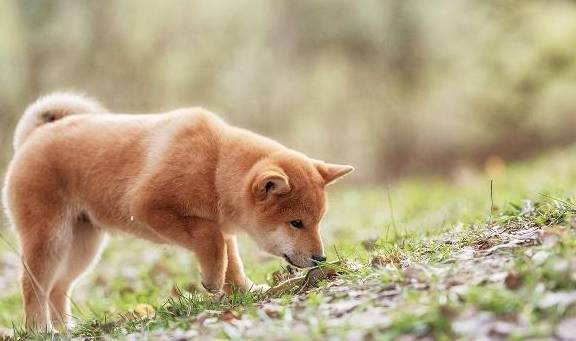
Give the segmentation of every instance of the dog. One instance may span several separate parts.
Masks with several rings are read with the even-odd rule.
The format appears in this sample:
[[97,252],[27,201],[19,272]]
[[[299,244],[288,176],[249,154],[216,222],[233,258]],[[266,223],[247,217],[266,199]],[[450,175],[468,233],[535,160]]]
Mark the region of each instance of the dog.
[[235,288],[249,291],[254,285],[245,275],[238,251],[236,235],[244,231],[266,252],[282,258],[296,267],[310,267],[326,260],[318,225],[326,210],[326,187],[355,169],[351,166],[331,164],[313,159],[258,134],[230,125],[213,113],[200,108],[186,108],[159,114],[113,114],[93,99],[70,93],[55,93],[38,99],[26,109],[14,132],[14,156],[8,168],[2,195],[6,213],[19,236],[24,269],[21,280],[26,327],[32,329],[65,328],[70,321],[69,296],[74,283],[97,259],[110,232],[119,231],[157,243],[178,245],[194,252],[199,264],[203,287],[213,293],[228,293]]

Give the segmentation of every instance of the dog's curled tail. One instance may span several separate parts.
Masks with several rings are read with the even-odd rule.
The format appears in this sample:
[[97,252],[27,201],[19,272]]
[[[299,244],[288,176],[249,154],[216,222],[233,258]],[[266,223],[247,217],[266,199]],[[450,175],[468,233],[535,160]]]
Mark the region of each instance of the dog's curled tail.
[[27,107],[23,115],[18,123],[14,135],[13,144],[15,151],[25,142],[32,132],[41,126],[68,116],[76,114],[103,113],[108,112],[101,104],[94,100],[81,95],[64,92],[58,92],[41,97]]

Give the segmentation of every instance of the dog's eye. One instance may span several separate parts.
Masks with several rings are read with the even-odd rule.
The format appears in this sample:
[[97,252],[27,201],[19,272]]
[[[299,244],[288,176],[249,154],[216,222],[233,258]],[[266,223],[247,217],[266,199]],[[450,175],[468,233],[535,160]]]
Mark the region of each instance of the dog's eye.
[[297,219],[298,220],[294,220],[290,221],[290,224],[295,228],[296,228],[300,229],[304,227],[303,222],[301,220]]

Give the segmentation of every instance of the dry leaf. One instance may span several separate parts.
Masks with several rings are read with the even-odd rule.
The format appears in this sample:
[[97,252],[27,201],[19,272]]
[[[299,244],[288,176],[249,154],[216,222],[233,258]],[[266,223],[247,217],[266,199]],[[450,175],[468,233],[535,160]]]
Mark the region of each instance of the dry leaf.
[[484,250],[488,249],[493,246],[494,243],[487,237],[483,237],[478,239],[474,242],[474,248],[477,250]]
[[510,271],[507,275],[504,281],[507,288],[511,290],[515,290],[519,288],[522,284],[522,279],[520,275],[516,272],[514,271]]
[[371,260],[371,266],[375,268],[382,268],[389,264],[394,265],[400,265],[402,261],[402,258],[398,255],[392,254],[394,255],[375,255]]

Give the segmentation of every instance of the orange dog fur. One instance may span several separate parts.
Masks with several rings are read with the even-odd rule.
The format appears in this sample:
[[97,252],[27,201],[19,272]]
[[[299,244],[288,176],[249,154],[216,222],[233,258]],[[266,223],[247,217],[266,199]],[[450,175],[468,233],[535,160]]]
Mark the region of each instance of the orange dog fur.
[[315,160],[264,137],[229,125],[212,113],[199,108],[187,108],[160,114],[134,115],[112,114],[94,100],[68,93],[57,93],[41,98],[27,108],[15,131],[14,142],[15,154],[6,175],[3,198],[6,213],[19,235],[24,267],[21,281],[27,328],[54,328],[70,321],[69,294],[74,283],[98,257],[109,231],[118,230],[153,242],[178,245],[195,252],[199,263],[203,285],[211,292],[229,291],[232,286],[249,290],[253,284],[245,276],[235,236],[239,232],[247,232],[264,251],[283,258],[298,267],[309,267],[325,259],[318,227],[326,206],[325,186],[352,171],[354,167],[330,164]]

